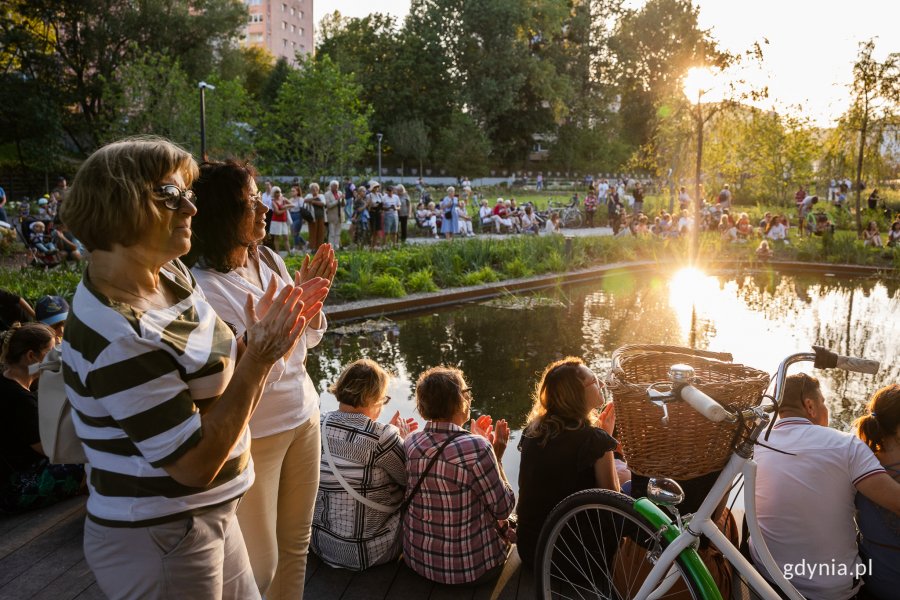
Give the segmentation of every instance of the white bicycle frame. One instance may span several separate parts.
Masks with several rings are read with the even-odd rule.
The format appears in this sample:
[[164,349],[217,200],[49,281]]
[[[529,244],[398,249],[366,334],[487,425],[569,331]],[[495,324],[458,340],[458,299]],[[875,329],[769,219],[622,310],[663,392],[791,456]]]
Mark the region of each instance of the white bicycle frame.
[[805,600],[786,578],[775,562],[766,545],[757,521],[755,498],[755,488],[757,464],[751,459],[744,458],[734,453],[697,512],[691,517],[684,530],[662,553],[635,597],[636,600],[654,600],[667,592],[669,586],[657,587],[669,571],[679,554],[689,547],[699,543],[699,535],[704,535],[742,575],[754,591],[764,600],[780,600],[780,596],[756,569],[725,536],[711,518],[722,497],[727,493],[737,475],[743,473],[745,510],[750,536],[755,540],[754,548],[772,580],[778,585],[791,600]]

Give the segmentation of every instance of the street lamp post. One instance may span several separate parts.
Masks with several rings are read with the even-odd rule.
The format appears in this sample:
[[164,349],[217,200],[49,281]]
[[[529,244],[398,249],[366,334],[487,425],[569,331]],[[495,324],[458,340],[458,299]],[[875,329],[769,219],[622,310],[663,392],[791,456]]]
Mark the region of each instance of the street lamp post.
[[707,68],[696,67],[689,70],[684,81],[685,94],[689,100],[696,103],[694,118],[697,130],[697,153],[696,158],[693,212],[694,225],[692,233],[692,254],[696,260],[699,249],[699,234],[701,219],[700,207],[702,202],[701,189],[704,120],[702,104],[702,96],[710,91],[713,85],[713,75]]
[[378,155],[378,180],[382,179],[382,162],[381,147],[383,136],[383,134],[379,132],[380,133],[376,133],[376,137],[378,146],[377,149]]
[[205,93],[206,89],[214,90],[215,86],[202,81],[198,85],[200,92],[200,152],[203,162],[208,160],[206,148],[205,113]]

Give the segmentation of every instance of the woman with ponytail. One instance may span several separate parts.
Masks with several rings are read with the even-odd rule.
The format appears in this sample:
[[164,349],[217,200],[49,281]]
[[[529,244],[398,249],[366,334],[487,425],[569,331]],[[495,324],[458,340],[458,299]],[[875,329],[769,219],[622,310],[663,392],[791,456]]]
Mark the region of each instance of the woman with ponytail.
[[46,506],[77,494],[81,487],[84,471],[82,465],[51,465],[44,454],[40,439],[37,397],[33,391],[38,375],[38,366],[56,342],[54,330],[41,323],[15,324],[2,335],[0,388],[4,417],[0,423],[0,512],[13,512]]
[[[856,494],[856,506],[858,510],[857,521],[860,531],[859,551],[864,563],[872,567],[865,577],[864,591],[870,596],[882,600],[896,598],[897,590],[900,585],[900,516],[881,507],[861,494]],[[900,482],[900,385],[894,384],[878,390],[867,405],[865,414],[855,421],[855,429],[858,437],[869,446],[885,469],[896,481]]]

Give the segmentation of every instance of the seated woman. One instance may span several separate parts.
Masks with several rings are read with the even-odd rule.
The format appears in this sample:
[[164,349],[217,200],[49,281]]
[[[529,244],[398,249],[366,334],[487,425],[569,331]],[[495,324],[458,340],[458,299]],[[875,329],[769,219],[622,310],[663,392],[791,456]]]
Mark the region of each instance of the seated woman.
[[536,387],[533,404],[519,446],[521,454],[519,485],[517,544],[519,554],[525,565],[533,566],[537,553],[537,544],[541,529],[549,514],[560,501],[575,492],[596,487],[620,491],[614,458],[617,441],[611,436],[615,422],[615,411],[611,403],[598,415],[594,412],[603,405],[602,384],[595,374],[579,358],[568,357],[548,365]]
[[320,465],[320,482],[316,498],[311,546],[316,555],[331,566],[358,571],[396,559],[400,553],[400,508],[407,482],[404,439],[419,426],[413,419],[402,419],[398,410],[387,425],[376,422],[384,406],[391,399],[387,394],[389,375],[374,361],[362,359],[350,364],[330,389],[339,402],[339,409],[322,415],[321,423],[323,458]]
[[748,240],[753,234],[753,230],[748,213],[742,212],[739,216],[736,226],[737,239],[744,241]]
[[[856,494],[857,522],[860,532],[859,551],[865,564],[871,565],[865,576],[864,590],[868,596],[881,600],[896,598],[900,579],[900,517],[874,503],[862,494]],[[855,427],[857,436],[869,446],[885,469],[895,480],[900,481],[900,385],[894,384],[878,390],[869,401],[865,415],[856,420]]]
[[720,219],[718,229],[723,240],[734,242],[737,240],[737,229],[729,214],[723,214]]
[[38,378],[38,371],[33,369],[56,344],[56,337],[52,328],[40,323],[29,323],[22,325],[17,323],[2,336],[2,348],[0,358],[3,368],[0,378],[0,391],[5,407],[5,413],[0,432],[0,513],[13,512],[44,507],[77,494],[81,488],[84,477],[84,466],[50,464],[44,453],[40,438],[37,396],[31,389]]
[[765,236],[768,240],[775,241],[785,241],[787,238],[787,228],[781,215],[769,219],[767,225],[765,232]]
[[526,205],[520,219],[521,219],[522,229],[524,233],[537,234],[540,232],[540,226],[534,213],[531,205]]
[[888,239],[887,246],[892,247],[897,246],[900,241],[900,221],[896,220],[892,224],[888,233]]
[[877,224],[875,221],[870,221],[866,229],[863,233],[864,246],[871,247],[881,248],[883,244]]
[[768,240],[763,239],[756,250],[756,255],[757,259],[763,261],[767,261],[771,259],[774,254],[769,245]]
[[437,218],[434,212],[434,204],[429,202],[428,206],[421,202],[417,206],[415,215],[416,217],[417,226],[423,229],[428,229],[434,237],[438,237],[437,230]]
[[423,431],[414,433],[406,439],[407,481],[412,490],[407,492],[408,508],[403,517],[403,559],[413,571],[432,581],[445,584],[480,584],[495,579],[501,572],[509,550],[504,521],[513,510],[516,499],[500,463],[509,438],[508,426],[503,418],[494,425],[490,416],[484,415],[470,422],[471,433],[461,428],[469,420],[472,397],[461,370],[444,367],[435,367],[423,372],[416,384],[417,411],[428,421]]

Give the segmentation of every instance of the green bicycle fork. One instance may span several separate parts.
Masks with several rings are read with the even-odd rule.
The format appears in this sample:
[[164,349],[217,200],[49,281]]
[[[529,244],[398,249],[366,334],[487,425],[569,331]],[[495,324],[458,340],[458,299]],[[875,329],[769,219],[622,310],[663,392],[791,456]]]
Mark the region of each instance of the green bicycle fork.
[[[720,592],[710,572],[694,547],[687,547],[679,556],[682,560],[682,566],[685,571],[685,576],[693,580],[699,589],[703,600],[723,600]],[[672,543],[681,533],[671,520],[661,509],[646,498],[642,498],[635,501],[633,507],[655,530],[660,531],[667,543]]]

